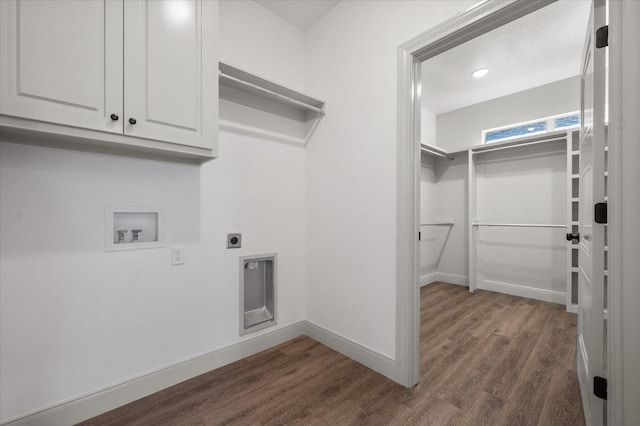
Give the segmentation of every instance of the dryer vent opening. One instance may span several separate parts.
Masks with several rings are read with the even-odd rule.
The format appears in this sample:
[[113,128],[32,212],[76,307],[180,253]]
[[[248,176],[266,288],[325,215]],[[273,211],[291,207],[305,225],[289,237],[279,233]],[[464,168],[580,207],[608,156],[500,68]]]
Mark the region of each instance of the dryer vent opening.
[[276,324],[276,254],[241,257],[240,264],[240,335],[259,330]]

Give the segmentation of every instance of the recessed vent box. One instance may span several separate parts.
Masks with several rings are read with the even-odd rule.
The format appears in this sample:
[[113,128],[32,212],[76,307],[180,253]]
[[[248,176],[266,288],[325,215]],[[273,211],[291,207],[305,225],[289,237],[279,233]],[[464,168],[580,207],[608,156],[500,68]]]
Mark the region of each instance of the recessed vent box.
[[105,251],[116,251],[165,247],[165,215],[163,206],[133,205],[121,205],[119,206],[105,206],[105,224],[104,237]]
[[250,333],[276,324],[276,284],[277,254],[268,254],[257,256],[244,256],[240,258],[240,335]]

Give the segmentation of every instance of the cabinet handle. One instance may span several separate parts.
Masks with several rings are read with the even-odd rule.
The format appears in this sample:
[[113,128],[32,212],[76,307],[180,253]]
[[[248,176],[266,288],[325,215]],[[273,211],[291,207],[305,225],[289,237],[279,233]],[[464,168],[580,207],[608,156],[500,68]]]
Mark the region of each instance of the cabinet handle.
[[111,114],[110,116],[111,120],[116,121],[120,120],[119,119],[119,116],[116,114]]
[[135,125],[137,122],[135,118],[129,118],[129,120],[128,120],[131,125]]

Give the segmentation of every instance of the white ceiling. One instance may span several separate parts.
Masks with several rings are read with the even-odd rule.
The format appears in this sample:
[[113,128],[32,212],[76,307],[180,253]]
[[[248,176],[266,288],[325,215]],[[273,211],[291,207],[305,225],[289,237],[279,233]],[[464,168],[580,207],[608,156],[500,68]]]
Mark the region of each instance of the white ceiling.
[[[578,75],[589,13],[590,1],[580,0],[562,0],[454,48],[424,62],[422,66],[422,105],[433,113],[438,114]],[[490,68],[489,74],[481,79],[472,78],[471,72],[479,68]]]
[[278,15],[290,23],[305,31],[309,28],[341,0],[254,0],[259,4]]

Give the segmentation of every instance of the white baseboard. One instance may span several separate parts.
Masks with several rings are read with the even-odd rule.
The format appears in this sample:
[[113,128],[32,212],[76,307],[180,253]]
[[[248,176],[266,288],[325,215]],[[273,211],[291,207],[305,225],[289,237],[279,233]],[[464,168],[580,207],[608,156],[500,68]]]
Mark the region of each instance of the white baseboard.
[[437,276],[437,272],[436,272],[426,275],[420,277],[420,281],[419,286],[422,287],[426,286],[433,283],[434,282],[438,281]]
[[342,354],[368,367],[392,380],[396,381],[396,362],[393,360],[377,353],[372,350],[330,331],[307,320],[305,334],[309,337]]
[[81,422],[179,383],[280,344],[300,336],[305,335],[395,381],[396,369],[395,361],[313,323],[306,321],[300,321],[290,325],[171,366],[109,387],[105,389],[17,418],[11,419],[2,425],[21,426],[64,426]]
[[439,272],[436,272],[426,275],[420,277],[420,287],[426,286],[435,282],[443,282],[458,285],[464,286],[468,286],[468,277],[459,275],[450,274]]
[[478,286],[479,289],[487,290],[521,297],[565,305],[566,303],[566,293],[555,291],[507,283],[486,280]]
[[252,338],[142,376],[134,378],[102,390],[31,414],[7,421],[6,425],[53,426],[65,426],[83,421],[184,381],[199,375],[213,370],[305,334],[305,321],[300,321],[295,323]]
[[567,305],[566,311],[572,313],[577,314],[578,312],[578,304],[573,304]]
[[437,281],[458,285],[464,286],[468,287],[468,276],[457,275],[439,272],[437,272]]

